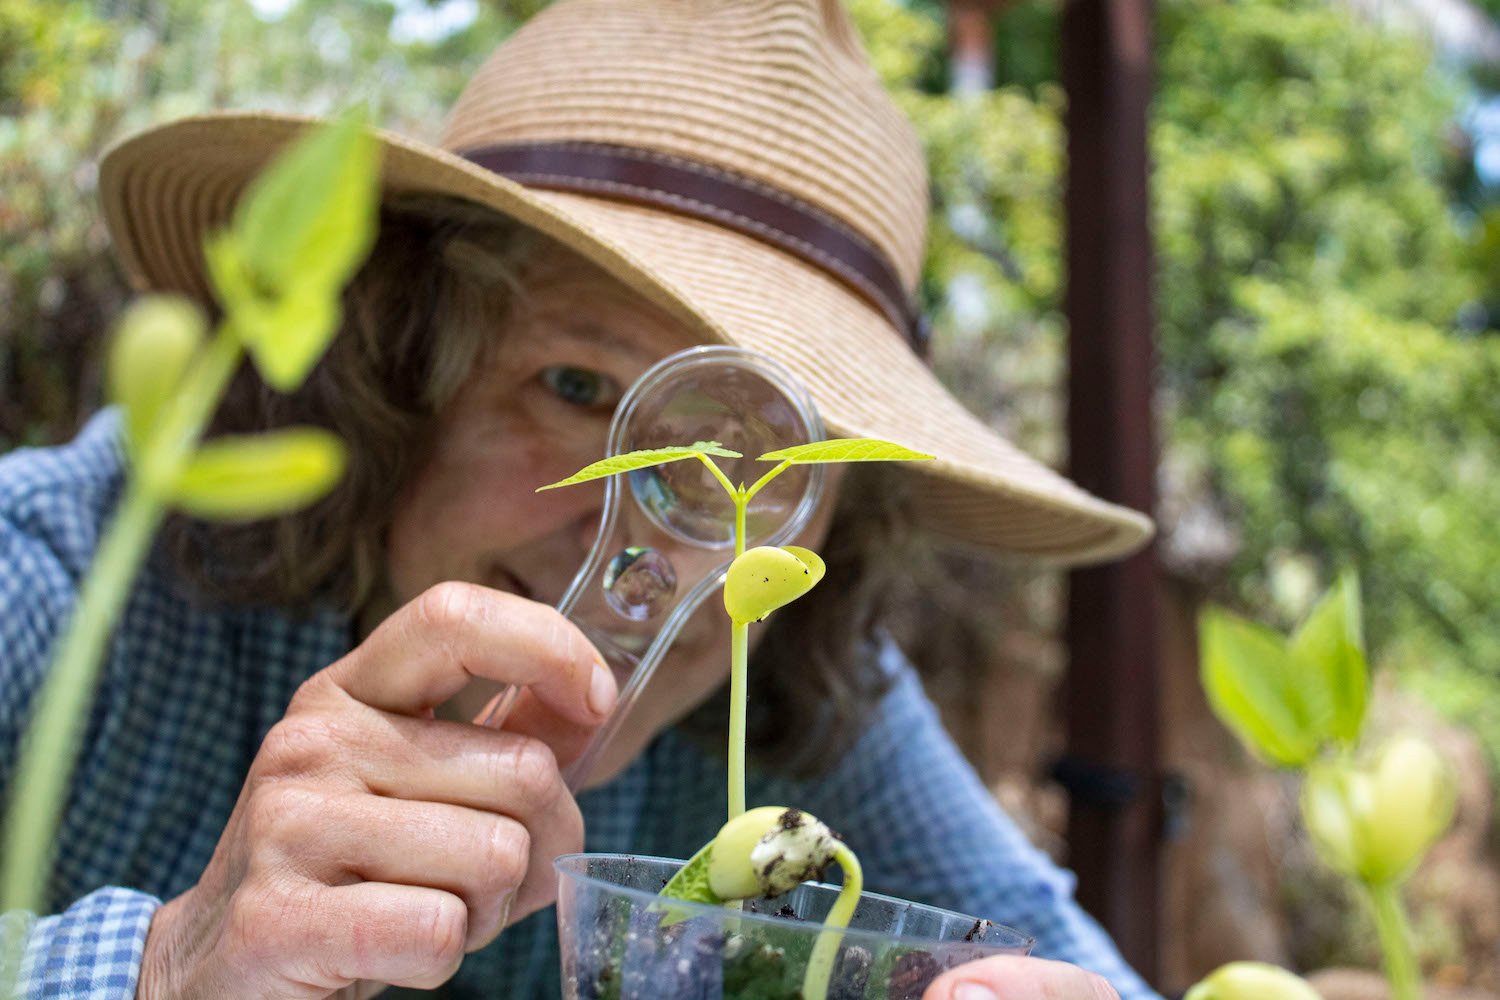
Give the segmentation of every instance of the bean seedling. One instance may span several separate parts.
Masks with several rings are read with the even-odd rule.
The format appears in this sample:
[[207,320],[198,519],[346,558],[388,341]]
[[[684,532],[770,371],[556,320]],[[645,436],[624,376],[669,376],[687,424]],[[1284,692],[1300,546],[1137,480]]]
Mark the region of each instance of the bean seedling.
[[[663,897],[710,904],[730,904],[757,897],[774,898],[819,875],[828,864],[837,860],[844,874],[840,891],[808,960],[801,994],[808,1000],[824,1000],[843,928],[847,928],[862,890],[863,875],[855,853],[817,819],[795,807],[767,806],[746,811],[745,750],[749,623],[759,621],[811,590],[824,575],[825,564],[815,552],[795,545],[745,548],[746,509],[756,494],[792,465],[848,462],[929,460],[933,457],[878,439],[833,439],[772,451],[758,459],[778,463],[749,487],[733,484],[710,457],[742,457],[714,442],[633,452],[596,462],[564,480],[540,488],[547,490],[686,459],[699,459],[728,494],[735,508],[734,536],[735,554],[725,577],[724,604],[732,622],[728,779],[728,820],[713,839],[693,856],[660,892]],[[663,920],[674,919],[669,908]]]

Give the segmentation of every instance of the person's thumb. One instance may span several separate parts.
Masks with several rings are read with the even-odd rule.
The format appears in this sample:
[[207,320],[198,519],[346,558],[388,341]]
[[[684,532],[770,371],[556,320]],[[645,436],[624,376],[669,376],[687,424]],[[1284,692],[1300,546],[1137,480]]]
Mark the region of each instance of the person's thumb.
[[1012,955],[1000,955],[965,964],[947,972],[934,981],[923,994],[923,1000],[1068,1000],[1119,1000],[1118,994],[1102,977],[1067,963]]

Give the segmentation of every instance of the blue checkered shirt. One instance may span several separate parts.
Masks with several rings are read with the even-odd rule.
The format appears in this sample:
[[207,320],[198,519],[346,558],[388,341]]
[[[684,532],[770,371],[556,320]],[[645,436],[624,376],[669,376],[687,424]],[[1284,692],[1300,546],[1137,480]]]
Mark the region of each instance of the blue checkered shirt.
[[[302,681],[349,650],[349,621],[329,610],[296,617],[271,609],[204,608],[164,573],[149,569],[138,579],[109,652],[58,838],[56,867],[48,884],[50,913],[30,931],[22,975],[29,995],[104,999],[133,996],[148,926],[156,907],[194,884],[208,862],[260,742]],[[1071,961],[1106,975],[1126,1000],[1155,997],[1072,899],[1072,878],[1031,845],[999,808],[947,736],[911,669],[891,645],[880,655],[896,681],[866,733],[833,772],[812,783],[752,775],[750,801],[797,804],[838,828],[859,852],[870,889],[987,917],[1035,935],[1037,954]],[[17,745],[61,623],[68,614],[122,484],[118,417],[105,410],[64,448],[18,451],[0,459],[0,803],[6,800]],[[714,834],[723,817],[723,762],[669,730],[612,784],[580,796],[589,850],[687,857]],[[523,920],[466,960],[449,988],[454,996],[527,998],[560,996],[556,925],[549,909]]]

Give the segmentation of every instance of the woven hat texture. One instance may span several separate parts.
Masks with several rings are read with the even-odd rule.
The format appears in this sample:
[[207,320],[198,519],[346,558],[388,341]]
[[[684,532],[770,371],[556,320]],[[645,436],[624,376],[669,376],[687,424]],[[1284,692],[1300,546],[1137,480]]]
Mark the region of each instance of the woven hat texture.
[[[566,244],[690,326],[706,342],[736,343],[780,359],[802,378],[833,435],[888,438],[938,457],[909,467],[923,526],[947,539],[1066,565],[1096,562],[1129,554],[1151,537],[1151,521],[1140,513],[1093,497],[1001,437],[950,396],[881,309],[829,271],[755,236],[755,220],[717,218],[714,207],[686,213],[638,203],[606,183],[586,192],[547,190],[544,178],[521,183],[491,173],[461,155],[490,147],[538,143],[631,148],[639,156],[715,172],[796,203],[855,234],[885,258],[910,296],[920,274],[928,207],[927,175],[914,131],[881,88],[849,18],[834,0],[558,0],[505,41],[480,68],[449,114],[437,146],[381,131],[385,191],[452,195],[489,207]],[[133,136],[112,149],[101,164],[100,185],[106,220],[125,269],[139,287],[208,295],[200,246],[205,233],[227,221],[247,180],[313,119],[261,112],[228,112],[175,121]]]

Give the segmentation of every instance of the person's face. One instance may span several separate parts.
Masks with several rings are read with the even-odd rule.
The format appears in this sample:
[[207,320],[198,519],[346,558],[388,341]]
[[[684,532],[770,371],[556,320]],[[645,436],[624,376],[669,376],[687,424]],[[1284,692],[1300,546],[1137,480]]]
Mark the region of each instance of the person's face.
[[[446,579],[474,582],[555,605],[587,555],[598,527],[603,488],[593,483],[536,494],[535,487],[565,478],[604,454],[612,411],[626,389],[657,360],[697,342],[688,330],[665,313],[576,256],[549,247],[529,262],[521,294],[499,329],[496,347],[468,378],[439,417],[427,461],[399,499],[388,537],[388,595],[396,607]],[[591,785],[616,774],[661,730],[704,701],[728,677],[729,626],[720,601],[708,600],[684,630],[591,776]],[[799,542],[816,548],[826,532],[827,503]],[[453,713],[473,718],[482,706],[469,702],[453,705]]]

